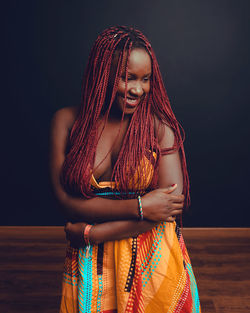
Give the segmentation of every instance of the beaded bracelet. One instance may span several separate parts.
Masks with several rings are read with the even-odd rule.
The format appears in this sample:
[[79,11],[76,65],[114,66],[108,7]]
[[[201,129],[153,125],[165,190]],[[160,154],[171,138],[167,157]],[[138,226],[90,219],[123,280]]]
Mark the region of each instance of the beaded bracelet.
[[88,259],[89,255],[90,243],[89,238],[89,234],[90,230],[92,227],[93,226],[88,224],[85,226],[84,233],[84,240],[87,247],[86,248],[86,256]]
[[142,222],[143,218],[143,212],[141,199],[140,195],[138,195],[138,199],[139,209],[139,218]]

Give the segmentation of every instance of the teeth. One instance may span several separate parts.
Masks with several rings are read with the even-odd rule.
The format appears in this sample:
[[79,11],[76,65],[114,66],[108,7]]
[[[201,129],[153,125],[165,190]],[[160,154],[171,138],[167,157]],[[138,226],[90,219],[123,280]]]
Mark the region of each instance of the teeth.
[[[126,101],[127,105],[128,104],[133,106],[138,104],[137,103],[139,102],[139,99],[137,98],[135,99],[127,98]],[[125,97],[121,97],[124,99],[125,101]]]
[[132,103],[136,103],[137,101],[137,99],[127,99],[127,102]]

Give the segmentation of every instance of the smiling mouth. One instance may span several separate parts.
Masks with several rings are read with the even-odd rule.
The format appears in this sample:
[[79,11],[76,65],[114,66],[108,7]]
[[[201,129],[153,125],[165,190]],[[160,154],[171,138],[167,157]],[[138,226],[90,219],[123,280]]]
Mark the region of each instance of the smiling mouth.
[[[141,99],[142,98],[131,98],[127,97],[126,102],[126,106],[132,107],[136,107],[139,103]],[[125,100],[125,97],[122,96],[122,99]]]

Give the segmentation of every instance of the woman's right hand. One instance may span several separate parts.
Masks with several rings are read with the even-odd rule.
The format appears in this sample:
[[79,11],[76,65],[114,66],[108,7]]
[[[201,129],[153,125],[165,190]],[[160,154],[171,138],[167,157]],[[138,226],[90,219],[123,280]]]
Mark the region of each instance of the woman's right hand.
[[66,234],[66,238],[69,242],[70,240],[70,245],[74,248],[84,247],[85,244],[83,235],[85,227],[86,227],[87,223],[82,222],[78,223],[75,223],[67,222],[64,228],[65,234]]
[[142,205],[144,218],[156,222],[162,222],[160,221],[173,222],[176,216],[182,214],[184,203],[184,195],[174,195],[170,194],[177,188],[177,183],[167,188],[160,188],[152,191],[142,197]]

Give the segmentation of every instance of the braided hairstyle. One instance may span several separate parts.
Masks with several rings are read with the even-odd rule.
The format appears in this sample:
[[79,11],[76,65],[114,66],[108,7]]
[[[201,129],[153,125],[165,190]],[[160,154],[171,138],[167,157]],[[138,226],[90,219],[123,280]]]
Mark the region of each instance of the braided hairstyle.
[[[67,192],[89,198],[94,196],[90,183],[90,179],[93,172],[96,148],[100,135],[98,131],[98,124],[102,115],[107,121],[122,73],[122,64],[125,57],[125,82],[127,87],[128,69],[128,59],[132,49],[139,48],[144,49],[151,58],[152,70],[149,93],[145,95],[142,101],[133,114],[112,174],[111,180],[115,182],[115,189],[124,192],[132,191],[144,193],[146,164],[145,157],[150,161],[154,169],[153,177],[149,189],[157,188],[157,172],[160,156],[179,150],[181,159],[183,174],[183,192],[185,196],[186,206],[189,202],[189,182],[183,145],[184,132],[175,117],[170,104],[154,52],[147,38],[139,31],[133,28],[124,26],[115,26],[104,30],[97,38],[92,48],[84,75],[82,89],[82,101],[78,115],[71,131],[69,140],[70,148],[63,165],[61,175],[61,181]],[[170,148],[160,149],[155,131],[155,115],[161,123],[166,124],[173,130],[175,138],[174,146]],[[111,74],[115,55],[117,60],[115,74]],[[157,157],[152,156],[155,151]],[[110,81],[113,82],[110,88]]]

